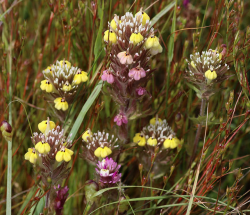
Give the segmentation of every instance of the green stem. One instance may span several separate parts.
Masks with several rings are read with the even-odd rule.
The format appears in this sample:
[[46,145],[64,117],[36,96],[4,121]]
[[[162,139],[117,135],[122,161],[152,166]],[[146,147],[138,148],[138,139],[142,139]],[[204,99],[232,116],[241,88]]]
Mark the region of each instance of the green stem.
[[[10,141],[8,141],[8,160],[7,177],[7,191],[6,208],[6,215],[11,215],[11,189],[12,171],[12,140]],[[11,49],[10,47],[9,60],[9,103],[9,123],[12,127],[12,103],[11,105],[12,97],[12,83],[11,79],[12,79],[11,73],[12,67],[12,56]],[[11,42],[11,37],[10,39],[10,44]]]
[[[190,162],[190,167],[194,159],[196,152],[197,152],[198,144],[200,137],[202,129],[202,124],[198,124],[198,126],[194,142],[194,145],[192,154]],[[203,116],[205,111],[206,103],[206,99],[202,98],[201,100],[200,115],[201,116]]]

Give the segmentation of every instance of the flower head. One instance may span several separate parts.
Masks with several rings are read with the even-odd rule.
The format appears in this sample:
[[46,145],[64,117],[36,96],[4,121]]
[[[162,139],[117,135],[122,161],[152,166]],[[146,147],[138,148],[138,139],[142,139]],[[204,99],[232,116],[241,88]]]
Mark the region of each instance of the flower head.
[[45,80],[41,81],[41,83],[40,88],[48,93],[51,93],[53,90],[53,86],[50,82],[49,80]]
[[119,114],[115,116],[114,121],[114,123],[115,121],[117,125],[120,126],[123,124],[127,124],[128,122],[128,120],[125,114],[123,113],[119,113]]
[[87,130],[83,133],[82,138],[85,142],[87,142],[87,138],[91,138],[92,134],[91,130],[89,129]]
[[69,162],[71,159],[72,154],[73,156],[73,151],[64,147],[62,147],[60,151],[57,152],[56,157],[55,157],[57,162],[60,162],[64,160],[65,162]]
[[[73,103],[77,91],[80,83],[88,81],[87,73],[81,70],[80,68],[72,66],[70,62],[65,60],[56,61],[56,63],[46,68],[43,72],[43,74],[46,79],[41,82],[41,89],[50,94],[47,99],[52,102],[56,100],[55,108],[58,110],[62,110],[64,111],[68,109],[68,105]],[[63,120],[64,116],[62,112],[58,112],[58,115],[63,115],[58,119]],[[58,98],[63,98],[63,103],[62,105]],[[84,92],[82,91],[78,91],[80,97]]]
[[95,162],[99,159],[97,158],[104,158],[108,156],[113,153],[113,151],[115,148],[115,143],[116,143],[118,139],[113,136],[115,135],[108,135],[110,134],[103,131],[103,132],[98,131],[97,133],[93,133],[89,130],[88,130],[82,135],[84,135],[83,139],[84,143],[84,147],[82,157],[91,162]]
[[57,187],[55,185],[54,188],[56,191],[56,197],[54,203],[54,208],[56,212],[57,215],[62,215],[62,213],[63,207],[69,194],[69,192],[68,194],[69,188],[66,186],[62,188],[61,187],[59,184]]
[[121,179],[121,173],[118,172],[121,166],[122,165],[117,165],[117,163],[112,160],[114,159],[110,158],[105,158],[107,159],[103,159],[101,163],[100,160],[97,165],[97,168],[95,169],[100,178],[100,182],[105,183],[103,184],[107,183],[110,184],[114,184],[120,181]]
[[159,124],[162,124],[162,119],[158,118],[159,117],[155,117],[151,119],[150,122],[151,125],[155,125],[157,121]]
[[205,72],[205,77],[210,81],[211,81],[217,78],[217,74],[216,71],[212,71],[211,73],[211,70],[209,70]]
[[38,124],[38,129],[43,133],[45,133],[46,129],[49,130],[51,130],[55,128],[56,126],[54,122],[53,121],[45,120],[41,122]]
[[68,80],[63,86],[62,90],[68,92],[66,91],[70,91],[72,88],[71,84],[69,84]]
[[144,69],[141,67],[135,67],[137,68],[132,68],[129,72],[129,74],[128,74],[130,78],[135,78],[133,79],[137,81],[140,80],[142,78],[146,77],[146,73]]
[[25,160],[29,160],[31,163],[35,164],[37,159],[37,157],[36,150],[33,148],[29,148],[27,153],[25,155]]
[[151,137],[147,140],[147,144],[151,146],[156,146],[157,144],[157,139],[153,137]]
[[140,32],[134,32],[136,33],[132,33],[130,37],[130,42],[134,44],[135,45],[141,42],[142,40],[143,42],[143,37]]
[[68,103],[65,99],[65,98],[60,97],[58,98],[57,98],[54,100],[55,106],[56,109],[66,111],[68,108]]
[[229,76],[225,74],[229,68],[229,67],[224,61],[224,59],[222,59],[222,54],[215,50],[213,50],[209,49],[208,51],[204,51],[201,53],[198,52],[193,55],[190,55],[191,62],[188,61],[188,69],[189,69],[186,74],[186,79],[197,87],[199,91],[198,90],[197,96],[201,98],[209,98],[210,95],[214,94],[214,84],[222,82],[230,77],[231,76]]
[[87,72],[86,72],[79,70],[78,70],[74,77],[73,82],[74,84],[78,85],[83,82],[86,82],[88,79]]
[[100,147],[97,148],[94,153],[96,157],[99,157],[104,158],[108,156],[112,153],[112,150],[106,146],[104,148]]
[[169,148],[173,149],[177,147],[180,143],[180,140],[178,138],[174,137],[175,138],[169,138],[165,140],[163,144],[164,148]]
[[126,51],[118,53],[117,57],[119,58],[121,64],[132,64],[133,62],[133,58],[129,53],[128,51]]
[[11,125],[5,120],[3,120],[0,124],[0,128],[2,132],[3,137],[8,141],[11,141],[12,140],[13,132]]
[[46,154],[49,153],[50,149],[50,146],[47,142],[42,141],[38,142],[35,146],[35,148],[38,152],[42,154]]
[[149,37],[148,38],[145,43],[145,47],[146,49],[155,48],[159,46],[160,45],[159,40],[159,38],[153,35]]
[[145,95],[147,92],[145,88],[140,87],[136,89],[136,93],[140,96]]
[[139,12],[135,14],[136,17],[140,17],[142,20],[142,25],[144,26],[150,19],[150,18],[146,13],[141,10]]
[[60,66],[63,67],[63,66],[68,68],[69,70],[71,67],[71,63],[70,62],[65,60],[61,60],[60,62]]
[[115,44],[117,42],[117,38],[115,33],[112,31],[106,30],[104,34],[104,41],[106,42],[110,42],[111,44]]
[[106,81],[111,84],[114,82],[114,77],[111,71],[109,70],[105,70],[104,69],[103,74],[101,77],[103,81]]
[[140,146],[145,146],[146,142],[146,139],[143,134],[139,133],[136,133],[135,137],[133,138],[133,142],[138,144]]
[[161,45],[159,44],[158,46],[154,47],[153,46],[150,50],[151,55],[155,55],[159,53],[162,53],[163,49]]

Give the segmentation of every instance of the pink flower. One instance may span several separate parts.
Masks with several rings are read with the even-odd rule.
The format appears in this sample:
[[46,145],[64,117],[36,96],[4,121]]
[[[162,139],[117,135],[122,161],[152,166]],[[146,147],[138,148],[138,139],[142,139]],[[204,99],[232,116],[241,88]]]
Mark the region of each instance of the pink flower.
[[146,74],[146,73],[144,69],[140,67],[135,67],[137,68],[132,68],[129,72],[129,74],[128,74],[130,78],[134,78],[134,80],[139,80],[147,75]]
[[129,64],[133,63],[133,59],[132,56],[127,52],[126,51],[118,53],[117,57],[119,58],[121,64]]
[[120,113],[119,114],[115,116],[114,121],[114,123],[115,121],[117,125],[120,126],[123,124],[127,124],[128,122],[128,120],[126,116],[124,115],[126,114]]
[[106,81],[111,84],[114,82],[114,77],[112,73],[113,72],[108,71],[110,70],[105,70],[104,72],[103,70],[103,75],[101,77],[102,80],[105,81]]
[[146,90],[145,88],[140,87],[136,89],[136,93],[140,96],[144,95],[147,91]]
[[121,165],[119,165],[111,158],[109,158],[107,157],[100,162],[100,161],[98,161],[97,168],[95,168],[96,172],[100,177],[100,182],[110,184],[114,184],[120,181],[121,179],[121,173],[119,173],[119,168],[120,170]]

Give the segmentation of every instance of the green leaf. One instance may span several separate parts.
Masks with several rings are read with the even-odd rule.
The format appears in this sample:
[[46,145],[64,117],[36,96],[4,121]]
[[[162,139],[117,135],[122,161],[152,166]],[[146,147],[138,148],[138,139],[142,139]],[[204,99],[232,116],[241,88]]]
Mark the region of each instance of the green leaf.
[[158,20],[159,22],[159,19],[163,16],[169,11],[170,11],[175,4],[175,1],[174,1],[168,5],[155,16],[154,17],[151,21],[151,28]]
[[77,118],[69,134],[71,135],[69,139],[73,141],[82,123],[84,118],[90,107],[91,107],[95,100],[98,96],[101,90],[101,89],[103,82],[104,81],[100,81],[96,86],[86,102],[82,108],[80,113]]
[[[104,0],[102,1],[102,5],[101,3],[101,0],[98,0],[98,4],[100,7],[98,9],[98,16],[100,20],[100,23],[98,31],[97,36],[94,47],[94,51],[95,59],[94,61],[96,61],[98,58],[103,47],[102,46],[102,38],[103,24],[103,20],[104,14],[103,16],[104,10]],[[96,69],[96,65],[95,63],[93,70],[94,72]]]
[[196,124],[200,124],[204,126],[205,126],[207,122],[207,125],[218,124],[220,124],[219,120],[215,120],[214,115],[213,111],[212,113],[211,111],[208,115],[208,119],[207,116],[200,116],[196,118],[194,117],[189,117],[189,119],[193,121]]

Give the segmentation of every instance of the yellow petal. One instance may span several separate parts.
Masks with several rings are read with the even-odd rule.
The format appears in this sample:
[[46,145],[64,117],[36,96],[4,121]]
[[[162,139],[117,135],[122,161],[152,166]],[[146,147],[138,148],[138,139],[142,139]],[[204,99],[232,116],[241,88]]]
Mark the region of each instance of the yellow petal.
[[152,146],[156,146],[157,145],[157,141],[156,138],[154,138],[150,137],[147,142],[148,145]]
[[66,151],[69,155],[70,154],[71,157],[74,153],[72,150],[65,148],[65,153]]
[[50,150],[50,145],[47,143],[44,144],[45,152],[46,153],[48,153]]
[[63,155],[63,159],[67,162],[69,162],[71,159],[71,155],[65,150],[64,154]]
[[102,148],[100,147],[98,147],[95,151],[94,153],[96,157],[101,157]]
[[104,158],[108,156],[107,152],[105,151],[107,150],[102,149],[101,152],[101,157]]
[[57,162],[61,162],[63,159],[63,152],[59,151],[58,151],[56,155],[56,157],[55,157]]
[[105,152],[106,151],[108,157],[112,152],[112,150],[106,146],[104,148]]
[[151,126],[152,125],[155,125],[156,123],[157,120],[159,123],[160,124],[162,124],[162,119],[159,118],[156,120],[156,118],[152,118],[150,121]]

